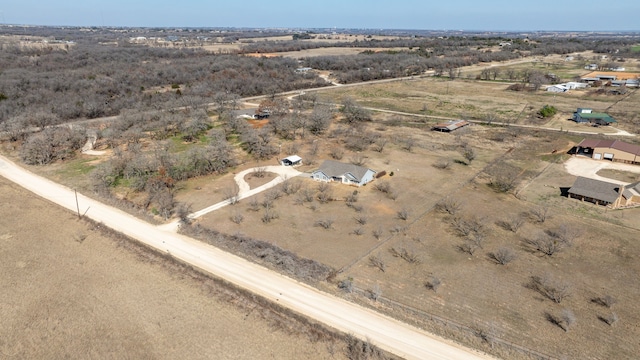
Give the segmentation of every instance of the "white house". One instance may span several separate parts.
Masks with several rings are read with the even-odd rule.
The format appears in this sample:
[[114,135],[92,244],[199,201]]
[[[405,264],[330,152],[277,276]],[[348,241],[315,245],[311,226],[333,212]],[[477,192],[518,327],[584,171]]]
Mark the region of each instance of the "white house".
[[327,182],[336,181],[340,181],[341,183],[361,186],[371,181],[375,178],[376,171],[365,167],[329,160],[325,160],[317,170],[313,171],[311,176],[314,180]]
[[561,93],[566,92],[570,89],[568,87],[563,84],[555,84],[557,85],[552,85],[547,87],[546,90],[548,92]]

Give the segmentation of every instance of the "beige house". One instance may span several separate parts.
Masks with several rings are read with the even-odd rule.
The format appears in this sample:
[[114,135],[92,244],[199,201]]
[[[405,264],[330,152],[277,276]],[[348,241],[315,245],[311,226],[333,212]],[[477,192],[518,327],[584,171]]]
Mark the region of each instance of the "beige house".
[[606,160],[631,164],[640,165],[640,146],[623,142],[618,140],[607,140],[585,139],[576,146],[576,154],[588,156],[596,160]]

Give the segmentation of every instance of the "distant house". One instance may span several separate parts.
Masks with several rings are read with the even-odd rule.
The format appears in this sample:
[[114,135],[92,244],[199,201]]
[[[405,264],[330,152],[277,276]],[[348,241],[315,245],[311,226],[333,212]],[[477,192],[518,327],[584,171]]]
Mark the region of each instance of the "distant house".
[[605,113],[601,113],[593,112],[592,109],[586,108],[578,108],[576,112],[573,115],[573,120],[577,123],[589,123],[597,125],[609,125],[618,122],[609,115]]
[[596,64],[589,64],[584,67],[587,70],[596,70],[598,69],[598,65]]
[[607,140],[585,139],[576,146],[575,154],[588,156],[596,160],[606,160],[631,164],[640,165],[640,146],[623,142],[618,140]]
[[317,170],[313,171],[311,176],[314,180],[327,182],[338,181],[345,184],[350,184],[360,186],[364,185],[374,179],[376,171],[365,167],[340,162],[331,160],[325,160]]
[[572,82],[568,82],[566,83],[558,84],[547,86],[546,91],[550,92],[559,93],[566,92],[570,90],[578,89],[582,89],[587,87],[590,86],[586,83]]
[[589,85],[584,83],[578,82],[568,82],[563,84],[565,86],[569,89],[571,90],[574,89],[581,89],[589,87],[587,86]]
[[294,70],[298,73],[306,73],[314,69],[311,68],[309,67],[301,67]]
[[437,131],[446,132],[450,132],[466,126],[470,123],[464,120],[452,120],[447,122],[437,124],[432,127],[432,130]]
[[578,177],[571,188],[568,191],[568,197],[577,199],[594,203],[598,205],[604,205],[612,208],[633,207],[640,206],[640,182],[636,182],[631,184],[625,185],[582,177]]
[[281,164],[284,166],[294,166],[301,165],[302,161],[302,158],[297,155],[291,155],[281,160]]
[[636,73],[628,72],[621,71],[622,68],[615,68],[616,71],[594,71],[584,75],[580,79],[581,82],[591,83],[599,81],[605,82],[619,80],[617,81],[637,80],[640,78],[640,74]]
[[563,84],[558,84],[554,85],[551,85],[546,88],[546,91],[549,92],[557,93],[561,93],[569,91],[569,88]]

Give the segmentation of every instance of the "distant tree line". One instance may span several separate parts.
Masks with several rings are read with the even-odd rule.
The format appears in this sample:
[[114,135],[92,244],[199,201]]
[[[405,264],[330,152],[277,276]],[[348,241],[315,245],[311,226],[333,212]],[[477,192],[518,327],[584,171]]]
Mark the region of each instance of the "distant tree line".
[[119,115],[124,109],[139,110],[167,109],[181,106],[211,103],[217,93],[233,94],[240,96],[251,96],[326,85],[325,81],[313,74],[299,74],[294,71],[299,66],[295,60],[283,58],[257,58],[229,55],[216,55],[195,49],[174,49],[139,47],[117,47],[110,45],[88,45],[78,44],[66,50],[42,49],[6,45],[0,53],[0,130],[8,128],[42,127],[66,122],[76,119]]

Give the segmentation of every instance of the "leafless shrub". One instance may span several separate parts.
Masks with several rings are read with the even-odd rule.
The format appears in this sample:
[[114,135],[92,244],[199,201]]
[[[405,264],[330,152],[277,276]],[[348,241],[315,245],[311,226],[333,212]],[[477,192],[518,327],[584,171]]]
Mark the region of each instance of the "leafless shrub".
[[355,336],[349,335],[347,338],[347,348],[346,355],[347,359],[352,360],[387,360],[388,358],[383,351],[374,346],[369,339],[364,341],[357,338]]
[[406,232],[407,228],[406,226],[396,225],[395,225],[389,229],[390,233],[394,234],[398,234]]
[[404,248],[395,249],[397,248],[393,247],[389,250],[392,255],[392,256],[401,258],[409,263],[413,264],[417,264],[420,263],[420,260],[417,254],[416,254],[412,251],[410,251],[403,247]]
[[556,239],[567,246],[570,246],[576,238],[580,236],[583,232],[578,227],[566,224],[563,224],[555,228],[546,230],[545,233],[551,237]]
[[267,207],[264,212],[262,217],[261,218],[262,222],[266,223],[270,223],[273,220],[278,218],[279,216],[276,211],[271,208]]
[[561,318],[558,316],[548,312],[545,312],[545,318],[551,323],[559,327],[564,330],[564,327],[563,327]]
[[436,208],[438,211],[447,213],[451,215],[456,215],[456,214],[461,208],[462,204],[458,201],[455,199],[451,197],[446,197],[438,202],[436,205]]
[[391,185],[388,181],[378,181],[373,184],[374,189],[386,194],[390,192],[392,190]]
[[81,243],[85,241],[87,237],[87,234],[83,232],[79,231],[75,233],[74,232],[73,238],[75,241]]
[[592,299],[592,302],[605,307],[610,308],[618,301],[612,296],[610,295],[606,295]]
[[541,294],[553,301],[557,303],[561,303],[564,299],[570,296],[571,290],[571,286],[568,284],[553,278],[549,275],[541,276],[533,276],[529,285],[530,288],[537,291]]
[[337,146],[332,146],[330,151],[329,154],[332,158],[336,160],[340,160],[343,158],[344,154],[344,150],[341,148]]
[[354,191],[346,196],[345,201],[347,205],[347,206],[351,206],[354,203],[358,201],[358,192],[359,191],[355,190]]
[[380,153],[383,152],[384,149],[388,141],[386,138],[382,137],[380,137],[375,141],[373,146],[373,150]]
[[308,154],[312,156],[316,156],[320,147],[320,144],[314,139],[309,147]]
[[378,227],[372,231],[372,235],[377,239],[380,239],[383,234],[383,232],[382,228]]
[[229,188],[225,188],[223,194],[225,200],[229,201],[230,204],[233,205],[237,204],[239,201],[239,189],[235,184],[234,186]]
[[368,290],[367,293],[368,296],[371,300],[376,301],[382,296],[382,290],[378,284],[375,284],[372,289]]
[[505,229],[514,233],[517,233],[519,229],[523,226],[525,222],[525,218],[523,216],[519,215],[513,215],[502,221],[497,221],[497,225]]
[[516,254],[514,250],[510,248],[504,247],[502,247],[495,251],[496,252],[491,252],[489,255],[491,259],[495,261],[497,264],[504,265],[508,264],[516,258]]
[[485,231],[484,220],[480,218],[473,216],[462,216],[458,215],[451,218],[451,224],[458,234],[460,236],[465,237],[474,234],[483,235]]
[[451,161],[447,160],[441,160],[433,164],[433,167],[443,170],[450,169],[451,163]]
[[547,256],[551,256],[555,254],[560,251],[567,246],[567,243],[560,239],[549,236],[547,234],[541,233],[531,239],[525,239],[524,241],[531,246],[536,250]]
[[441,280],[439,277],[435,276],[430,276],[430,278],[425,282],[425,286],[426,288],[435,292],[437,292],[437,291],[441,284]]
[[352,276],[351,278],[350,276],[349,278],[342,280],[338,283],[338,288],[339,288],[348,293],[352,293],[354,289],[353,280]]
[[491,179],[489,184],[492,188],[498,192],[506,193],[512,190],[515,186],[515,178],[504,176],[498,176]]
[[317,187],[317,191],[320,192],[327,192],[331,190],[329,183],[325,182],[320,182]]
[[388,193],[387,192],[387,197],[390,199],[395,201],[398,197],[399,195],[398,191],[394,190],[393,190]]
[[403,208],[397,212],[396,215],[398,219],[406,221],[409,219],[410,215],[409,209]]
[[291,195],[295,194],[299,191],[301,187],[301,183],[299,181],[295,181],[290,179],[286,179],[281,183],[280,187],[282,192],[287,195]]
[[369,257],[369,265],[378,268],[380,271],[385,272],[386,268],[386,264],[384,260],[380,257],[375,255],[373,255]]
[[350,163],[351,163],[358,166],[363,166],[366,162],[366,158],[364,155],[360,154],[356,154],[349,158]]
[[471,164],[472,161],[476,158],[476,154],[474,150],[471,146],[467,145],[463,147],[462,151],[463,157],[467,160],[467,164]]
[[478,246],[472,242],[465,240],[463,243],[458,246],[459,250],[470,255],[474,255],[474,253],[478,250]]
[[179,220],[182,224],[189,224],[193,221],[192,220],[189,216],[192,212],[192,204],[180,203],[176,208],[176,214]]
[[360,205],[352,204],[350,207],[357,212],[362,212],[364,208],[362,205]]
[[240,213],[235,213],[230,217],[231,221],[237,224],[239,224],[243,222],[244,218],[244,216]]
[[491,323],[489,326],[476,324],[472,328],[476,336],[486,343],[487,343],[492,349],[494,345],[497,338],[497,333],[495,324]]
[[400,148],[408,152],[411,152],[413,148],[416,144],[416,140],[415,139],[411,137],[407,137],[407,138],[401,140],[399,144]]
[[359,236],[364,234],[364,229],[362,227],[359,227],[355,228],[352,232],[352,234]]
[[549,215],[549,207],[547,206],[538,206],[536,207],[530,211],[531,216],[539,223],[543,223],[548,219]]
[[331,229],[334,222],[334,220],[329,218],[324,218],[326,219],[320,219],[316,221],[314,225],[320,227],[324,229]]
[[569,329],[575,325],[577,320],[575,314],[569,309],[563,309],[562,312],[561,316],[562,322],[564,325],[564,331],[569,331]]
[[318,201],[323,204],[327,203],[330,201],[332,201],[332,192],[330,191],[324,191],[319,193],[317,197]]
[[619,319],[618,315],[614,312],[613,312],[608,315],[604,316],[598,316],[599,319],[608,325],[611,326],[615,325],[619,320]]
[[250,207],[249,208],[250,210],[255,212],[259,211],[260,207],[260,201],[258,197],[256,196],[254,197],[252,197],[249,203]]
[[368,218],[366,215],[362,214],[355,216],[354,218],[357,223],[361,225],[366,225],[367,221],[368,223]]
[[547,320],[567,332],[575,325],[577,319],[574,313],[569,309],[564,309],[559,316],[550,313],[546,313]]
[[314,201],[314,194],[313,190],[305,186],[300,190],[298,192],[298,199],[299,199],[301,203],[310,202]]
[[267,174],[267,172],[265,167],[256,167],[252,172],[252,176],[256,177],[257,178],[264,178]]

